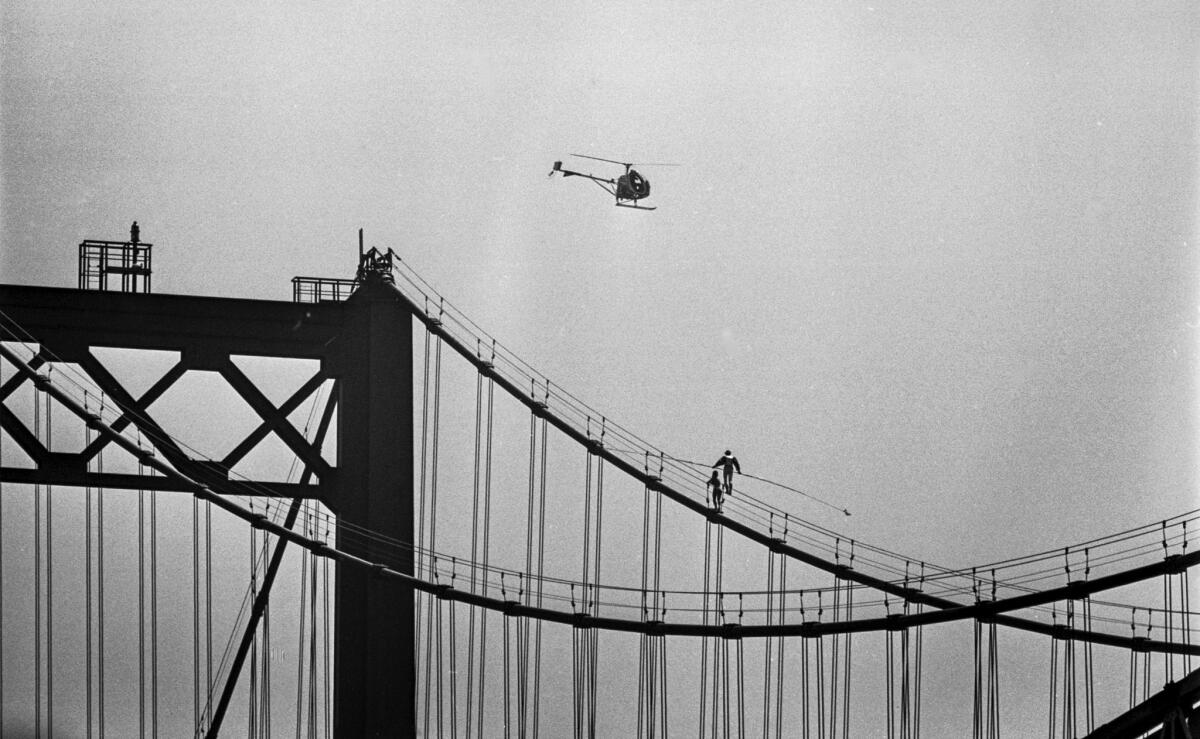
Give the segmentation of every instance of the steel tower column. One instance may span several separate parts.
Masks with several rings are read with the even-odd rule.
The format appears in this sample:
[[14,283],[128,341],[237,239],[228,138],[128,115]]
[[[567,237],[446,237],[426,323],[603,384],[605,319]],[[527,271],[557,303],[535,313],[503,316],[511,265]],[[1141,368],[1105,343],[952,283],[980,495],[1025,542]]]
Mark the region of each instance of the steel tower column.
[[[343,335],[334,352],[341,380],[338,417],[338,452],[339,482],[334,500],[328,501],[338,517],[337,548],[387,564],[404,572],[413,573],[413,553],[390,547],[369,552],[363,537],[354,535],[351,526],[367,528],[396,541],[413,542],[413,422],[412,317],[409,305],[394,287],[379,280],[369,280],[347,300]],[[336,736],[415,736],[414,602],[412,586],[379,577],[359,567],[338,567],[336,589],[334,724]]]

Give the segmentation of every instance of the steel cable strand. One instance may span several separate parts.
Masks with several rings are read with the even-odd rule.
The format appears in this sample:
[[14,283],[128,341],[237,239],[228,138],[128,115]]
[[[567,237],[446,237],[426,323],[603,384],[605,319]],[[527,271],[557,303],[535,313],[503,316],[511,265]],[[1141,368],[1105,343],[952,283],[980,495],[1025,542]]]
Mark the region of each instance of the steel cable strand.
[[998,739],[999,731],[999,700],[998,647],[996,623],[988,623],[988,685],[987,708],[987,739]]
[[[86,653],[85,666],[86,677],[85,682],[86,697],[85,702],[85,734],[90,739],[93,733],[93,703],[94,699],[93,678],[93,527],[94,490],[90,484],[85,489],[85,514],[84,518],[85,544],[85,649]],[[91,427],[85,424],[84,433],[84,442],[85,448],[91,443],[94,433]],[[194,705],[198,707],[199,698],[197,690],[194,695]],[[3,664],[3,651],[0,647],[0,665]],[[85,411],[90,411],[85,393]],[[3,729],[2,714],[0,716],[0,733]],[[85,465],[89,470],[92,466],[90,461]],[[0,690],[0,704],[4,700]],[[0,614],[4,611],[0,602]],[[2,529],[2,518],[0,518],[0,529]],[[0,582],[0,591],[4,590]]]
[[158,564],[157,493],[151,492],[149,497],[150,509],[150,531],[149,535],[150,557],[150,625],[151,695],[151,736],[158,736],[158,695],[159,691],[158,668]]
[[[270,636],[270,602],[266,601],[261,619],[262,627],[262,672],[261,683],[262,689],[260,693],[261,703],[259,710],[260,722],[260,735],[264,737],[271,737],[271,699],[272,693],[271,684],[270,655],[271,651]],[[269,535],[265,533],[262,539],[263,555],[266,559]],[[264,591],[268,590],[264,586]]]
[[[810,637],[802,636],[801,642],[801,718],[802,732],[804,739],[808,739],[810,735],[809,707],[810,703],[809,697],[810,691]],[[801,590],[799,594],[800,606],[800,618],[802,624],[805,620],[806,613],[804,603],[805,591]]]
[[[258,665],[259,631],[254,628],[249,657],[250,668],[249,673],[250,680],[248,695],[248,707],[247,716],[248,726],[247,735],[252,739],[258,736],[258,682],[259,674]],[[251,602],[257,600],[258,594],[258,564],[259,551],[257,545],[257,530],[251,527],[249,531],[250,535],[250,544],[249,548],[250,562]],[[230,680],[234,679],[231,672]]]
[[[42,612],[42,526],[42,491],[40,483],[34,485],[34,517],[35,621],[35,736],[42,736],[42,641],[43,635]],[[41,439],[41,414],[39,393],[35,389],[34,400],[34,438]]]
[[[650,554],[650,491],[648,486],[643,486],[643,522],[641,542],[641,586],[640,590],[641,610],[640,617],[643,622],[648,621],[647,583]],[[643,633],[639,639],[638,695],[637,714],[637,737],[641,739],[644,735],[644,724],[648,722],[648,706],[643,705],[648,703],[650,688],[648,681],[648,635]]]
[[580,626],[572,626],[573,655],[574,699],[574,732],[577,739],[584,737],[587,717],[587,645],[585,637],[586,633],[584,628]]
[[510,652],[509,648],[510,638],[510,623],[511,617],[507,614],[503,614],[503,721],[504,737],[508,739],[511,735],[510,687]]
[[[494,383],[489,376],[487,383],[486,427],[484,469],[484,500],[482,558],[483,569],[487,571],[490,555],[491,477],[492,471],[494,400]],[[479,738],[482,739],[484,723],[483,719],[485,707],[487,625],[488,613],[485,609],[480,616],[480,661],[478,699],[479,721]],[[487,583],[485,579],[482,589],[483,596],[487,596]]]
[[[782,739],[784,673],[786,665],[785,655],[786,637],[781,636],[778,641],[776,659],[777,666],[776,674],[775,734],[777,739]],[[779,595],[779,609],[778,620],[781,625],[786,624],[787,606],[786,602],[787,594],[787,557],[780,553],[779,560],[781,589]]]
[[[418,523],[418,546],[421,551],[425,551],[426,523],[426,508],[428,492],[428,455],[431,343],[433,339],[431,331],[427,325],[424,335],[423,363],[420,468]],[[429,666],[430,656],[428,651],[422,653],[422,638],[429,627],[423,622],[422,612],[432,607],[424,593],[415,593],[414,636],[416,643],[414,647],[414,673],[419,676],[423,665],[425,668],[423,718],[424,734],[429,736],[430,712],[430,683]],[[428,572],[422,568],[423,573],[428,577]],[[339,534],[344,529],[339,528]]]
[[[449,642],[450,664],[450,726],[452,739],[456,739],[458,735],[457,664],[457,651],[456,638],[457,634],[456,611],[456,603],[453,599],[448,603],[449,615]],[[451,582],[451,590],[454,586],[453,576]]]
[[743,739],[745,735],[746,720],[745,713],[745,676],[744,653],[743,642],[741,638],[733,639],[736,647],[737,681],[738,734],[739,739]]
[[[763,738],[768,739],[771,720],[772,690],[772,673],[771,656],[772,638],[769,636],[764,639],[763,707],[762,716]],[[775,558],[773,550],[767,550],[768,561],[767,566],[767,625],[772,626],[774,622],[774,604],[772,596],[775,588]]]
[[[316,563],[309,549],[302,548],[300,554],[300,569],[298,580],[300,594],[297,636],[297,675],[296,679],[295,730],[296,739],[302,739],[305,715],[305,688],[309,687],[309,703],[314,704],[315,698],[311,678],[305,679],[309,675],[316,676],[315,654],[306,649],[309,633],[316,634],[315,611],[308,603],[310,594],[309,581],[309,569],[315,574]],[[314,534],[308,505],[306,501],[301,503],[302,520],[296,526],[312,539]],[[302,434],[307,442],[321,394],[319,389],[313,398]],[[286,478],[286,482],[291,482],[296,469],[297,458],[294,457]],[[310,734],[315,730],[315,719],[308,711]],[[314,606],[316,599],[315,583],[311,590],[311,598]],[[314,620],[309,621],[310,609]]]
[[332,737],[332,713],[330,709],[332,690],[332,681],[328,678],[332,673],[330,666],[332,652],[331,648],[330,625],[331,620],[330,615],[329,558],[322,558],[322,628],[324,669],[323,673],[324,701],[325,737]]
[[[653,500],[655,515],[654,542],[653,577],[654,598],[653,604],[657,621],[661,623],[665,621],[665,596],[661,588],[662,500],[660,496],[655,495]],[[657,673],[654,668],[657,664],[659,654],[664,645],[662,636],[655,634],[653,643],[651,677],[653,680],[651,697],[656,699],[661,688],[666,686],[662,683],[657,682]],[[652,713],[655,705],[651,705]]]
[[[1183,632],[1185,636],[1185,644],[1191,646],[1191,623],[1190,600],[1190,586],[1189,579],[1185,573],[1180,573],[1180,578],[1182,590],[1183,606]],[[1185,673],[1191,674],[1192,670],[1192,663],[1191,654],[1185,655]]]
[[[97,516],[96,522],[97,556],[96,573],[97,581],[97,725],[100,735],[103,736],[105,723],[105,692],[104,688],[105,666],[105,642],[104,555],[104,506],[105,500],[104,489],[98,491],[96,508]],[[102,449],[96,456],[96,471],[102,474],[104,467],[104,457]],[[101,414],[106,399],[101,395]]]
[[[599,604],[596,596],[601,580],[601,571],[604,477],[604,458],[598,456],[596,474],[596,523],[593,561],[592,594],[592,616],[599,616]],[[591,650],[589,666],[590,671],[589,724],[590,735],[595,736],[598,690],[599,632],[593,628],[588,635],[591,641]]]
[[[483,399],[483,373],[477,372],[475,376],[476,382],[475,405],[475,422],[473,435],[474,449],[472,473],[473,472],[471,535],[471,560],[472,564],[478,561],[481,478],[480,472],[481,460],[482,409]],[[471,738],[474,718],[473,712],[475,683],[475,668],[476,608],[471,608],[469,612],[468,625],[468,641],[467,690],[465,735]],[[476,568],[472,565],[469,575],[469,587],[474,593],[477,579]]]
[[[308,662],[310,667],[308,675],[308,701],[309,735],[310,739],[316,739],[318,720],[317,682],[318,630],[317,624],[318,620],[317,602],[318,582],[316,559],[310,551],[310,562],[308,585],[310,593],[309,619]],[[326,642],[324,656],[326,661],[323,682],[327,685],[329,681],[328,657],[329,651]],[[322,563],[326,577],[328,560],[323,559]],[[309,534],[310,538],[316,538],[316,532],[310,529]],[[328,715],[328,697],[324,706]],[[321,588],[327,588],[327,579]],[[328,624],[324,623],[324,627],[327,631]],[[326,727],[326,736],[330,733]]]
[[307,620],[309,608],[308,603],[308,572],[311,554],[308,549],[302,549],[300,556],[299,591],[300,589],[298,626],[297,631],[298,637],[296,691],[295,724],[295,733],[296,739],[301,739],[302,735],[305,700],[304,702],[306,682],[305,675],[307,631],[309,627]]
[[[921,717],[923,638],[923,626],[918,625],[915,630],[916,634],[915,639],[914,691],[913,722],[914,737],[919,738],[920,733]],[[918,585],[918,589],[924,590],[925,565],[922,561]],[[924,604],[916,603],[916,612],[918,616],[923,612]]]
[[[4,526],[3,503],[5,499],[3,481],[0,479],[0,620],[4,611],[4,601],[3,597],[4,587]],[[4,642],[4,629],[0,627],[0,732],[4,731],[5,715],[5,687],[3,673],[5,647]],[[89,662],[88,685],[88,739],[90,739],[91,721],[91,671]],[[4,448],[3,440],[4,434],[0,433],[0,461],[2,461]],[[91,602],[91,590],[89,586],[88,593],[88,601],[89,607]],[[3,377],[0,373],[0,387],[4,384]],[[89,616],[89,638],[91,633],[91,621]],[[89,659],[91,651],[89,641]]]
[[[590,615],[591,609],[588,600],[588,586],[590,577],[592,492],[593,450],[588,448],[586,452],[583,540],[582,545],[582,567],[580,591],[581,603],[581,613]],[[579,702],[580,713],[577,726],[577,734],[584,736],[584,726],[590,726],[591,706],[591,659],[591,631],[578,628],[572,633],[578,635],[579,645],[579,657],[578,661],[580,673],[579,682],[580,691]]]
[[[46,624],[47,730],[49,735],[53,736],[54,726],[53,708],[54,704],[54,642],[53,627],[54,623],[53,610],[54,598],[53,575],[53,498],[52,485],[47,484],[45,488],[46,502]],[[53,440],[51,398],[49,394],[43,393],[45,406],[45,446],[48,453],[53,451]],[[53,366],[49,366],[47,371],[53,373]]]
[[[729,675],[729,663],[728,656],[729,638],[725,634],[715,643],[720,651],[720,679],[719,684],[714,673],[714,718],[716,714],[717,698],[717,688],[720,687],[721,713],[724,723],[724,736],[730,736]],[[723,585],[724,553],[724,528],[720,526],[717,530],[717,546],[715,583],[717,614],[717,623],[723,627],[727,625],[727,621],[725,617]],[[714,736],[716,725],[714,720]],[[714,672],[718,669],[715,664]]]
[[[830,720],[830,736],[836,736],[838,713],[836,709],[838,702],[838,667],[840,640],[840,635],[834,634],[832,638],[830,688],[829,710]],[[833,609],[832,621],[838,622],[840,614],[840,588],[838,588],[839,576],[834,574]]]
[[[702,592],[702,622],[706,627],[709,623],[711,560],[712,522],[706,519],[705,524],[705,535],[704,558]],[[708,650],[710,637],[702,636],[701,643],[700,678],[699,682],[700,690],[698,733],[698,739],[704,739],[705,720],[707,711]]]
[[[895,739],[895,711],[894,644],[893,631],[886,629],[884,633],[885,643],[886,685],[885,689],[886,699],[886,705],[887,739]],[[979,739],[976,731],[972,739]]]

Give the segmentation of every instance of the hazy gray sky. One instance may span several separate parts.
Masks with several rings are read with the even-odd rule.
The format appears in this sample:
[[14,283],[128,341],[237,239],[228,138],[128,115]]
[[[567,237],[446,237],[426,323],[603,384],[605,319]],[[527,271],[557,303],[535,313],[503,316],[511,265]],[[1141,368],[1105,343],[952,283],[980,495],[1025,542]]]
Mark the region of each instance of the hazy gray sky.
[[[375,3],[5,3],[0,13],[0,281],[61,286],[76,284],[75,245],[84,238],[123,238],[135,218],[155,250],[155,292],[289,299],[292,275],[350,276],[358,227],[371,245],[394,249],[477,322],[556,382],[650,441],[685,458],[708,458],[731,446],[749,471],[818,492],[855,513],[837,521],[793,498],[773,501],[876,544],[955,567],[1063,545],[1194,508],[1197,477],[1197,86],[1200,10],[1180,2],[671,3]],[[590,183],[544,176],[569,151],[622,160],[680,162],[679,168],[646,168],[656,213],[621,210]],[[606,165],[575,160],[576,167],[601,173]]]

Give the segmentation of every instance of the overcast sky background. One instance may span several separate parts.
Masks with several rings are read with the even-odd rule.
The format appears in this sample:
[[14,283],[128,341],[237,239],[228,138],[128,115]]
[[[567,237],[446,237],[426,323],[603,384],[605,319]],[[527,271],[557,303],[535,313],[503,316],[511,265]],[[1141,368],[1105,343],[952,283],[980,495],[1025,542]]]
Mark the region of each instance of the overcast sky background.
[[[732,447],[748,472],[814,491],[855,514],[846,520],[796,498],[772,500],[848,535],[945,565],[960,566],[1066,545],[1197,507],[1197,92],[1200,9],[1183,1],[1136,3],[668,3],[362,4],[213,2],[194,7],[131,2],[4,3],[0,21],[0,282],[72,287],[80,239],[124,239],[134,219],[155,250],[154,291],[289,300],[292,275],[352,276],[359,226],[370,244],[393,249],[469,316],[552,380],[642,437],[681,457],[704,460]],[[569,151],[626,161],[679,162],[680,168],[647,168],[655,213],[614,208],[610,197],[586,181],[545,177],[553,162],[613,175],[604,163],[568,159]]]

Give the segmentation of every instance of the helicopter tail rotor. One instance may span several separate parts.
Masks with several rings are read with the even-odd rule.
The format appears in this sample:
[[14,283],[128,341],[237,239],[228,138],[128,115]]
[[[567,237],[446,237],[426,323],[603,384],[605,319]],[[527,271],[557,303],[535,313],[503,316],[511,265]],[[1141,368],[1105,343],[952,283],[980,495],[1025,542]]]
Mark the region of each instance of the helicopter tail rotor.
[[547,176],[552,176],[556,172],[561,171],[562,165],[562,160],[558,161],[555,161],[553,165],[552,171]]

